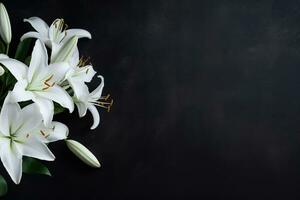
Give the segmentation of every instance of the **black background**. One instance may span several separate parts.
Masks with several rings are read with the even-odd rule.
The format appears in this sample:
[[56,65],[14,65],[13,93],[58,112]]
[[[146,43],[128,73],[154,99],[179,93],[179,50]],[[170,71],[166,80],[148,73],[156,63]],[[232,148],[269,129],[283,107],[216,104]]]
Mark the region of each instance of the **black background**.
[[104,93],[110,93],[115,101],[112,112],[107,113],[101,110],[101,124],[95,131],[89,131],[92,122],[91,115],[79,120],[77,113],[59,115],[56,119],[66,123],[70,129],[70,137],[81,142],[90,148],[102,163],[102,168],[94,170],[84,165],[71,154],[62,142],[52,144],[51,147],[57,158],[55,162],[47,163],[53,175],[52,178],[35,175],[24,175],[20,185],[14,185],[2,168],[3,174],[9,182],[9,193],[7,199],[167,199],[265,199],[298,199],[300,195],[300,78],[300,1],[277,1],[273,0],[257,1],[229,1],[224,0],[190,1],[171,0],[151,1],[142,0],[104,1],[100,0],[78,1],[57,0],[45,1],[22,1],[11,0],[4,1],[12,20],[14,46],[24,32],[31,30],[30,26],[22,22],[23,18],[38,16],[50,23],[56,18],[63,17],[69,26],[88,29],[94,35],[92,40],[82,39],[79,44],[82,55],[90,56],[95,67],[105,78],[105,86]]

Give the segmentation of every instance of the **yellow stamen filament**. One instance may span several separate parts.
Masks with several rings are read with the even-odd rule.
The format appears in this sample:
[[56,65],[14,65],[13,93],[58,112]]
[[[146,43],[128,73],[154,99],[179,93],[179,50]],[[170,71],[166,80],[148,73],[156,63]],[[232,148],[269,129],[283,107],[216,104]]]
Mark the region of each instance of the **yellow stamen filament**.
[[66,24],[64,24],[63,32],[64,30],[65,32],[67,28],[68,29],[69,26]]
[[108,95],[100,97],[100,100],[103,100],[107,101],[110,96],[110,94],[108,94]]

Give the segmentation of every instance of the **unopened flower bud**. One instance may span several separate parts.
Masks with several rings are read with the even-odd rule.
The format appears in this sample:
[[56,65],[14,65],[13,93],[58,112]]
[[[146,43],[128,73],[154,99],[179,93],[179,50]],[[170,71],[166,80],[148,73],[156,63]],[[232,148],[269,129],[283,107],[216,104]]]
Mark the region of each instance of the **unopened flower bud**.
[[0,34],[3,40],[6,44],[9,44],[11,41],[12,35],[11,30],[11,26],[9,17],[6,9],[3,3],[0,3]]
[[95,156],[84,146],[78,142],[73,140],[66,140],[66,143],[68,147],[71,151],[72,152],[81,160],[88,165],[92,167],[98,168],[101,166],[99,162]]

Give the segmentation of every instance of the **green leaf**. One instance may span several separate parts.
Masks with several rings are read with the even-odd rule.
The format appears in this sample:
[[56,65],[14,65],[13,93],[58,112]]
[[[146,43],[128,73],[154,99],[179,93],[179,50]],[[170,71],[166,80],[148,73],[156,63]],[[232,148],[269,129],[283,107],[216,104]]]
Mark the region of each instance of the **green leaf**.
[[27,101],[19,102],[20,107],[22,108],[26,107],[26,106],[31,104],[34,103],[32,100]]
[[64,112],[65,110],[65,108],[64,108],[58,104],[54,102],[54,114],[58,114]]
[[6,46],[3,42],[3,41],[0,40],[0,53],[4,53],[5,55],[6,51]]
[[6,180],[4,179],[2,175],[0,175],[0,197],[1,197],[5,195],[6,195],[8,189]]
[[28,56],[28,52],[31,44],[32,39],[30,38],[26,38],[28,39],[25,39],[19,43],[15,54],[15,59],[19,60],[20,61],[24,62],[27,56]]
[[23,171],[24,173],[33,174],[41,174],[51,176],[51,174],[47,167],[36,159],[28,157],[24,157],[23,160]]
[[31,56],[30,56],[26,57],[26,58],[24,62],[28,67],[29,65],[31,60]]

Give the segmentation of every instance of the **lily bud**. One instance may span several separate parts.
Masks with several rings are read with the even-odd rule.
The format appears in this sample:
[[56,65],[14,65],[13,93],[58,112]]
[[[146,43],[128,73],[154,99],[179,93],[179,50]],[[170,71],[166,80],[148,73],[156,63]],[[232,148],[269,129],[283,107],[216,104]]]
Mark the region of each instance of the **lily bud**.
[[11,30],[11,26],[9,17],[6,9],[3,3],[0,3],[0,34],[5,43],[8,44],[11,42],[12,35]]
[[[8,56],[4,54],[0,54],[0,60],[3,59],[10,58]],[[5,72],[4,68],[1,66],[0,67],[0,76],[2,76]]]
[[1,76],[5,73],[5,69],[4,71],[3,67],[0,66],[0,76]]
[[71,57],[73,54],[77,46],[78,38],[77,36],[73,36],[65,43],[59,49],[57,53],[54,54],[56,55],[51,55],[52,57],[51,61],[52,63],[63,62],[68,62]]
[[101,166],[99,162],[95,156],[84,146],[78,142],[73,140],[66,140],[66,143],[68,147],[71,151],[72,152],[81,160],[88,165],[92,167],[98,168]]

